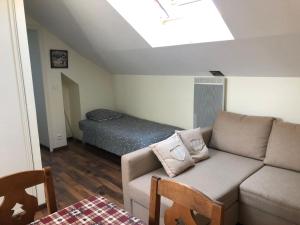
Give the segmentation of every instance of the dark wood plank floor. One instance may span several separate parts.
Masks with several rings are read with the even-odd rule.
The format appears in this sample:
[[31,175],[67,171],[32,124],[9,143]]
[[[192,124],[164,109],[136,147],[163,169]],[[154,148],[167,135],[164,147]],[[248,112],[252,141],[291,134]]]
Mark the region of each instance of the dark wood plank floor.
[[[111,154],[88,145],[85,145],[80,142],[75,140],[70,140],[67,147],[50,153],[46,148],[41,148],[43,167],[50,166],[52,170],[58,206],[60,209],[83,199],[91,195],[99,194],[104,196],[119,206],[123,208],[123,202],[121,176],[120,157]],[[37,214],[37,218],[46,215],[46,210],[42,210]]]

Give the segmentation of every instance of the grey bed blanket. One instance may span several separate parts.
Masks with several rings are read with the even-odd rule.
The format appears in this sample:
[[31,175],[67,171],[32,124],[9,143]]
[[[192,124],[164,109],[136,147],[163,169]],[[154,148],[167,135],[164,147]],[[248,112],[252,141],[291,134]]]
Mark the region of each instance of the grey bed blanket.
[[154,122],[137,118],[131,116],[125,115],[118,119],[108,120],[99,122],[87,119],[79,122],[79,126],[83,133],[83,137],[82,141],[115,154],[121,156],[125,154],[142,148],[154,143],[158,142],[167,138],[173,134],[175,130],[180,130],[182,129],[173,126],[161,124]]

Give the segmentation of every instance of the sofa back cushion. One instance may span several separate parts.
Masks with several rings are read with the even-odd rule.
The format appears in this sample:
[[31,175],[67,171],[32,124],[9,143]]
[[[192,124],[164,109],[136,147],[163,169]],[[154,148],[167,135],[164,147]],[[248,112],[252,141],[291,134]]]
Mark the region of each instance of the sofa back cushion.
[[274,121],[273,127],[271,133],[264,162],[269,165],[297,171],[300,172],[300,124],[295,124],[279,121]]
[[273,118],[267,117],[249,116],[226,112],[221,112],[217,118],[214,124],[213,129],[211,140],[209,146],[216,149],[239,155],[261,160],[265,157],[266,150],[270,133],[272,128]]

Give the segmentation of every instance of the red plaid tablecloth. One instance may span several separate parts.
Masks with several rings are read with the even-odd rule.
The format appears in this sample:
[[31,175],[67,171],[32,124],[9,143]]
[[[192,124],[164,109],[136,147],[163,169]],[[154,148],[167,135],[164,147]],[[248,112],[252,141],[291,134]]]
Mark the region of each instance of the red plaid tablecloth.
[[145,225],[145,223],[139,219],[134,217],[131,217],[128,212],[124,210],[119,208],[114,204],[109,202],[106,198],[99,196],[92,196],[73,205],[67,207],[59,211],[32,223],[29,225],[93,225],[105,225],[109,224],[122,225]]

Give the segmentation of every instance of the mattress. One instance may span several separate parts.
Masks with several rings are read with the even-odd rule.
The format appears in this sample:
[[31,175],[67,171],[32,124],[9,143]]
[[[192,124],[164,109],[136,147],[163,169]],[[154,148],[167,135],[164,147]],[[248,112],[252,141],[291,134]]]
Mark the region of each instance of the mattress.
[[89,144],[93,145],[101,149],[108,151],[117,155],[121,156],[128,153],[142,148],[154,143],[158,142],[167,138],[173,134],[175,130],[181,130],[180,128],[172,126],[141,119],[127,115],[125,115],[118,119],[108,120],[99,122],[97,121],[87,119],[79,122],[79,126],[83,133],[82,141]]

